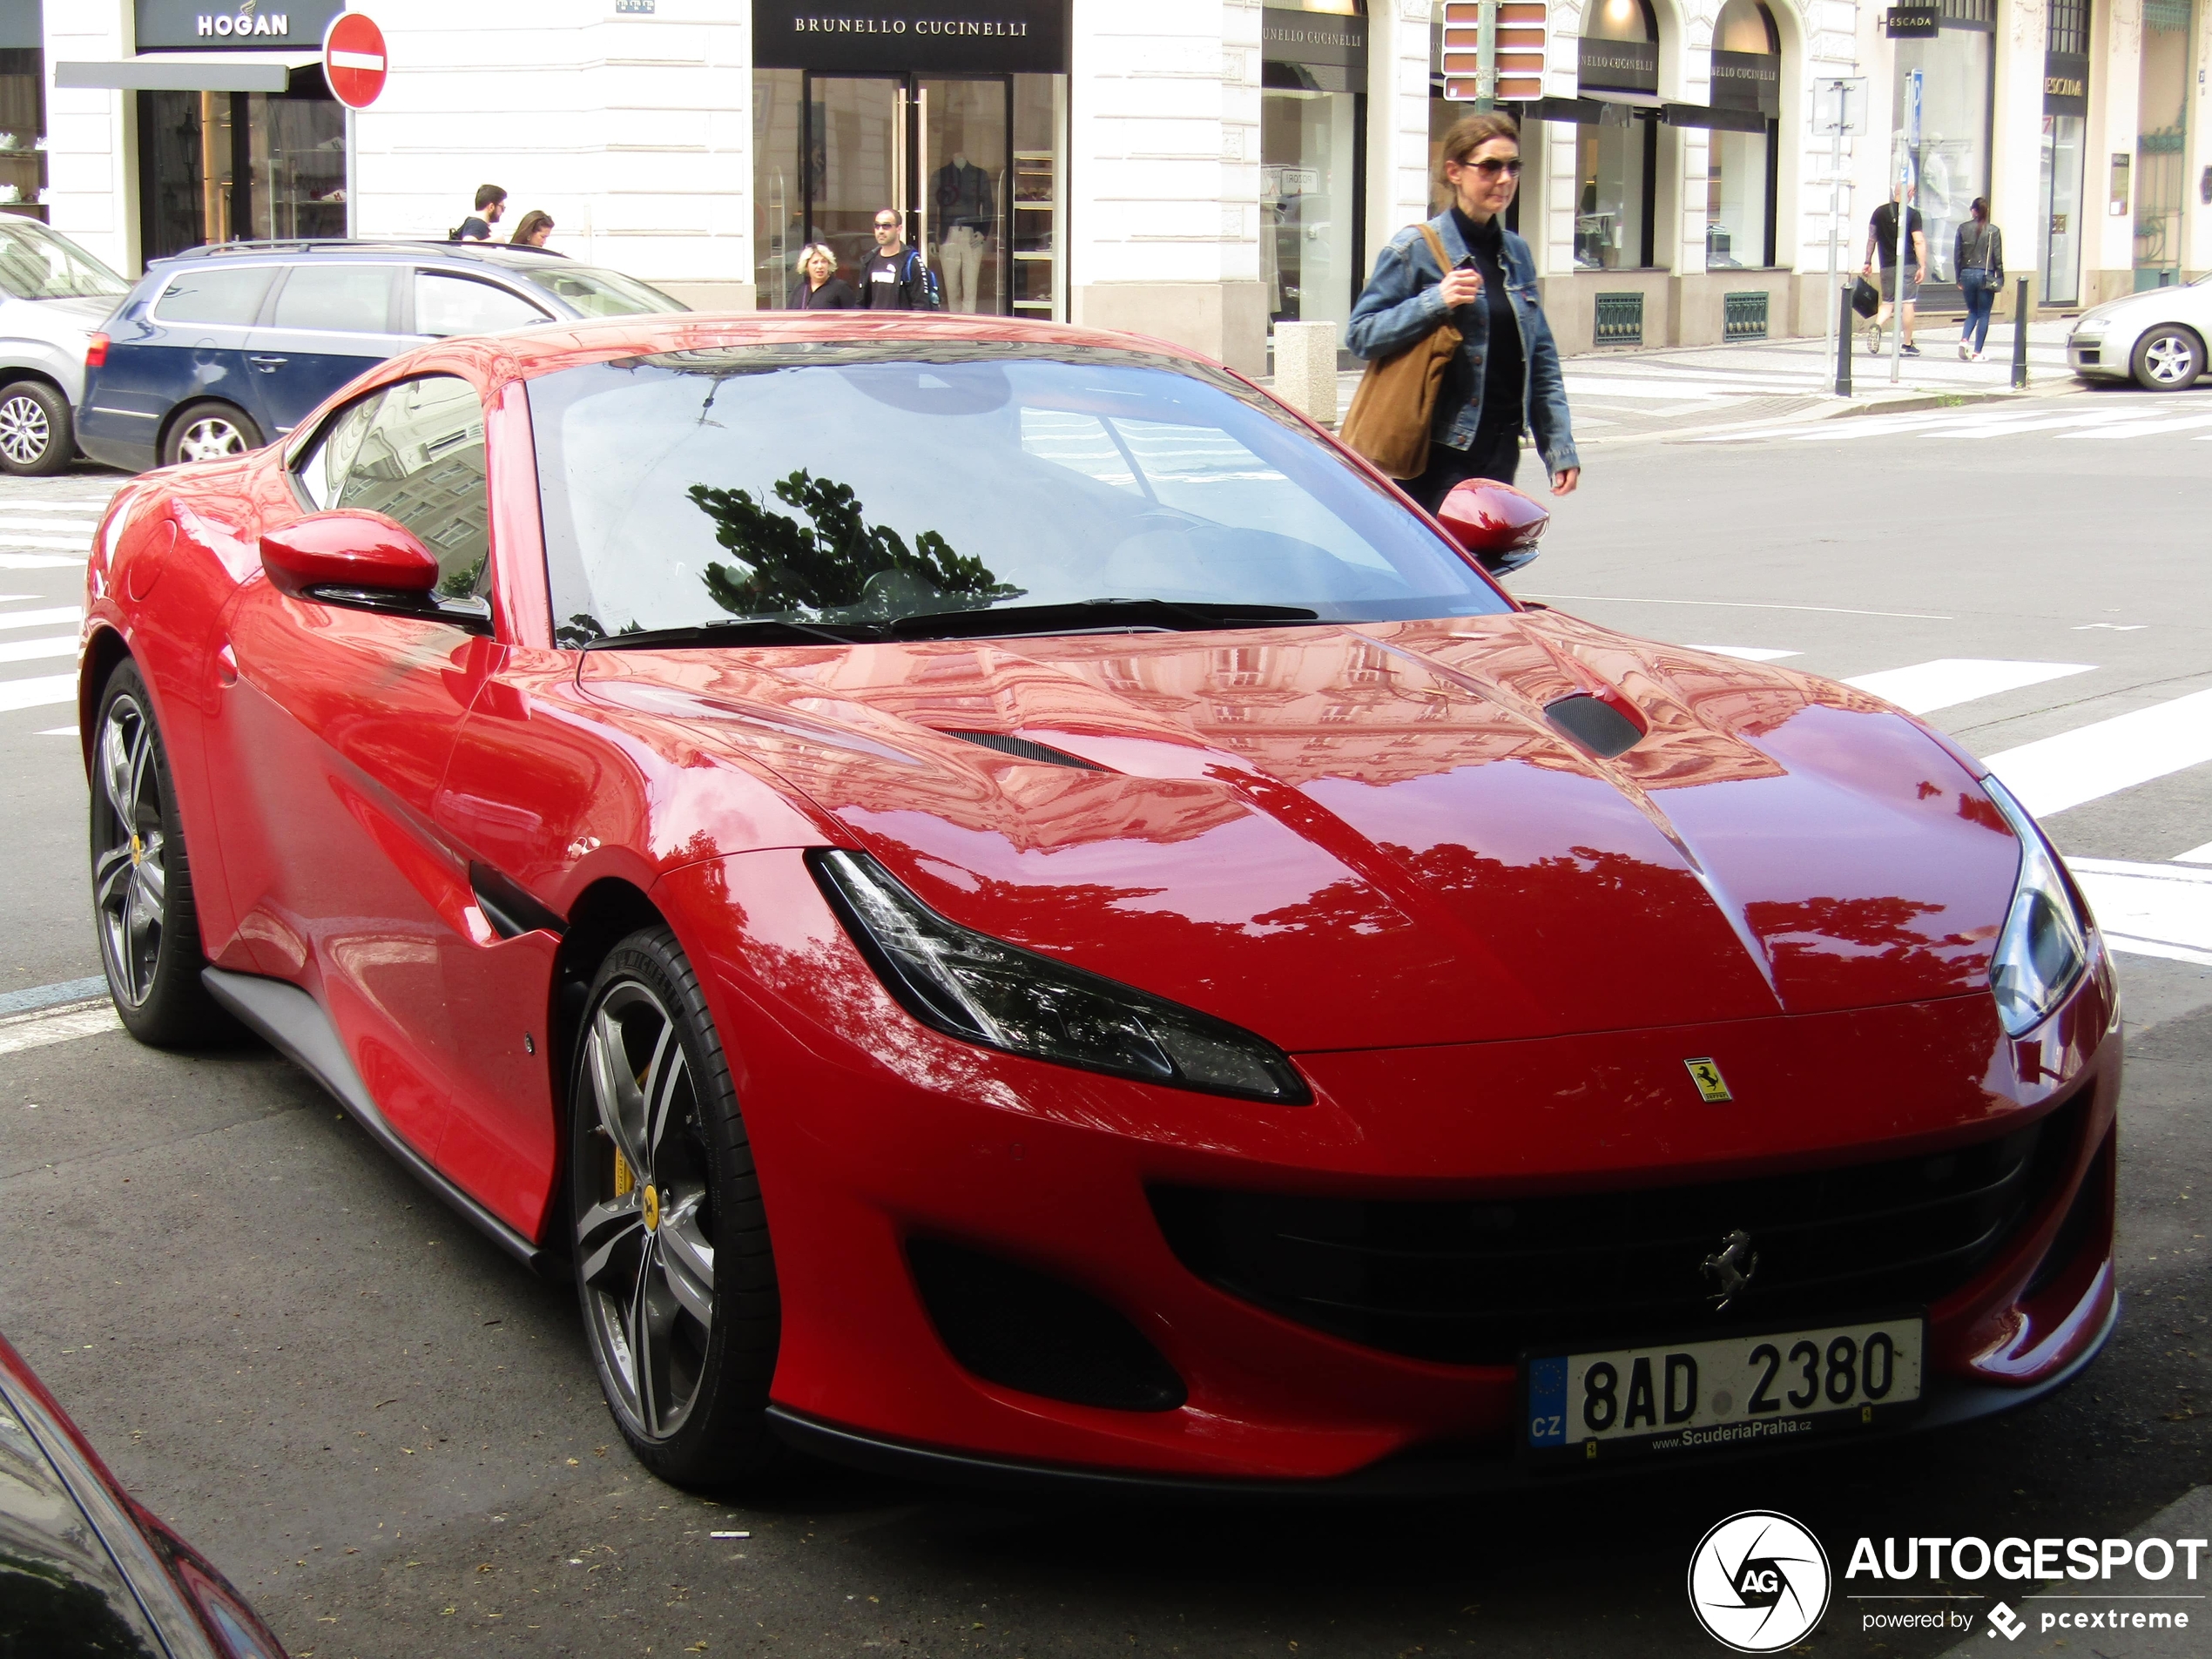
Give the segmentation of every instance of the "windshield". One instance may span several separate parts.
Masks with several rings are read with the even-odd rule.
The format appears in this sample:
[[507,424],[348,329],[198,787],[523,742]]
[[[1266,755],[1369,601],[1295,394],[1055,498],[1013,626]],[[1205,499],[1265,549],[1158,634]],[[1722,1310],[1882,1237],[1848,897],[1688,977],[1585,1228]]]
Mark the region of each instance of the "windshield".
[[616,272],[548,260],[545,265],[523,267],[520,273],[531,283],[587,316],[615,316],[682,312],[690,307],[645,284]]
[[880,345],[793,344],[651,356],[564,369],[529,383],[556,613],[563,642],[737,622],[889,625],[903,619],[1122,599],[1194,606],[1290,606],[1333,622],[1500,613],[1510,606],[1451,545],[1393,497],[1230,378],[1150,353],[998,345],[900,343]]
[[90,254],[37,222],[17,215],[0,214],[0,290],[17,299],[35,300],[95,298],[120,299],[130,288],[123,278]]

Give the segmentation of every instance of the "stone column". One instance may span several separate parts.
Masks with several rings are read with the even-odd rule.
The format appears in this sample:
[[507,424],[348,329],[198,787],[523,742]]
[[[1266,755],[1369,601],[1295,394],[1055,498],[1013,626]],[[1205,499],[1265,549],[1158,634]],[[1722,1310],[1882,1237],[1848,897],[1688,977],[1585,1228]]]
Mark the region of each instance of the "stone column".
[[52,66],[58,61],[111,62],[132,56],[134,48],[131,0],[49,0],[44,9],[46,93],[49,220],[54,226],[121,273],[136,275],[141,259],[135,161],[136,95],[118,91],[55,88]]

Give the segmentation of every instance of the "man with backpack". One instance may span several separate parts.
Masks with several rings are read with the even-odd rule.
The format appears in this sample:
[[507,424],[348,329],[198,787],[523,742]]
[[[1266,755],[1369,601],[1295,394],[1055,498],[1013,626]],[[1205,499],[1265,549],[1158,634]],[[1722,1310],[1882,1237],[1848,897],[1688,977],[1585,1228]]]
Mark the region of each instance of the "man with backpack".
[[448,239],[456,242],[470,240],[489,241],[492,228],[502,217],[508,193],[502,187],[490,183],[479,187],[474,198],[474,212],[451,232]]
[[900,214],[887,207],[875,214],[873,232],[878,249],[862,271],[863,308],[934,311],[940,308],[937,279],[918,251],[904,246]]

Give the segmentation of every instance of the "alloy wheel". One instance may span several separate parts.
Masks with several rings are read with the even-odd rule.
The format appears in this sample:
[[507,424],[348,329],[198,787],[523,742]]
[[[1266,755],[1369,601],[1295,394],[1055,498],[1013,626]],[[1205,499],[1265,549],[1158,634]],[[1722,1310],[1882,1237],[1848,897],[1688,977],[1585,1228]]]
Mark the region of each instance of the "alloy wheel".
[[244,435],[235,423],[221,415],[208,415],[194,420],[184,428],[179,441],[178,451],[180,461],[195,462],[216,460],[245,453],[247,448]]
[[2147,343],[2143,350],[2143,367],[2149,378],[2161,385],[2179,385],[2193,378],[2195,372],[2195,347],[2188,341],[2176,334],[2168,334],[2157,336]]
[[54,437],[45,408],[35,399],[20,394],[0,403],[0,455],[18,468],[32,469],[47,455]]
[[622,1410],[637,1434],[664,1440],[681,1429],[698,1399],[714,1318],[715,1254],[712,1204],[695,1078],[676,1020],[657,994],[636,980],[623,978],[606,989],[586,1031],[581,1077],[596,1119],[581,1156],[593,1160],[587,1194],[597,1196],[577,1220],[576,1247],[588,1318]]
[[95,781],[108,804],[105,844],[95,852],[93,874],[101,945],[115,993],[137,1008],[152,995],[161,948],[167,892],[166,847],[152,720],[135,697],[124,693],[109,701],[100,730]]

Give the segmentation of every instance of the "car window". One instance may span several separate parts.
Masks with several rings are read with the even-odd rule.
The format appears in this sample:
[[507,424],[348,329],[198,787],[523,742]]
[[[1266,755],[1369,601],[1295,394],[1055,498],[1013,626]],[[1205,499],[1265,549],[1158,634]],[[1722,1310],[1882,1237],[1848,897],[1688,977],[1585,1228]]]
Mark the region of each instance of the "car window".
[[277,267],[263,266],[218,266],[189,269],[174,274],[153,310],[159,321],[248,326],[255,320]]
[[544,268],[531,268],[523,273],[532,284],[587,316],[610,316],[674,313],[689,309],[684,304],[642,282],[614,272],[550,261]]
[[[484,428],[481,401],[474,385],[456,377],[435,374],[392,386],[335,423],[324,444],[330,506],[382,512],[407,527],[439,559],[438,593],[453,598],[482,592],[489,545]],[[359,418],[358,431],[347,423]]]
[[439,337],[498,332],[548,320],[548,314],[508,290],[479,280],[429,272],[417,272],[415,280],[415,333]]
[[346,477],[384,395],[381,390],[348,407],[327,424],[322,434],[296,466],[295,474],[308,497],[317,509],[327,509],[335,505],[338,490]]
[[0,212],[0,290],[19,299],[118,298],[128,292],[129,283],[91,255],[36,221]]
[[272,326],[281,328],[382,334],[391,331],[390,303],[395,272],[391,266],[314,264],[293,267],[276,300]]

